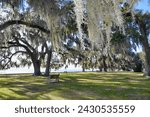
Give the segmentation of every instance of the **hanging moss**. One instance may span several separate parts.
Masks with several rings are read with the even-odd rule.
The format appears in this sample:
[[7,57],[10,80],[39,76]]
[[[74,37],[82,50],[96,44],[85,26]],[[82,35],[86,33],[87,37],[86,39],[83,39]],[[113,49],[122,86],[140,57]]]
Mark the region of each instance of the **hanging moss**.
[[[112,40],[111,33],[111,27],[114,25],[119,26],[120,30],[124,31],[123,20],[120,7],[120,4],[126,2],[124,1],[129,2],[129,4],[128,11],[129,9],[130,11],[133,6],[133,4],[138,0],[73,0],[75,5],[75,9],[77,25],[79,33],[80,41],[81,45],[83,46],[84,33],[81,26],[84,22],[87,25],[88,29],[88,34],[89,38],[94,44],[100,48],[102,48],[105,44],[109,49],[111,38]],[[46,22],[51,32],[50,38],[54,41],[55,47],[58,48],[60,47],[60,43],[63,35],[62,30],[62,24],[61,19],[63,15],[62,11],[59,5],[59,0],[0,0],[4,5],[7,4],[12,5],[10,6],[23,9],[27,6],[23,3],[27,2],[32,10],[37,14],[41,16]],[[84,46],[80,48],[84,49]]]
[[[81,24],[86,22],[88,26],[89,39],[99,47],[101,48],[105,44],[106,46],[106,43],[108,47],[110,46],[110,42],[112,38],[111,35],[111,29],[113,25],[115,25],[119,27],[121,31],[125,32],[124,31],[124,22],[122,16],[121,9],[120,5],[124,3],[125,2],[129,2],[130,7],[129,5],[128,11],[129,9],[130,11],[134,4],[137,0],[99,0],[74,0],[75,6],[76,18],[78,26],[79,33],[81,42],[82,42],[83,36],[83,32],[81,26]],[[85,12],[86,10],[87,17],[85,17]],[[85,19],[87,20],[82,20]]]

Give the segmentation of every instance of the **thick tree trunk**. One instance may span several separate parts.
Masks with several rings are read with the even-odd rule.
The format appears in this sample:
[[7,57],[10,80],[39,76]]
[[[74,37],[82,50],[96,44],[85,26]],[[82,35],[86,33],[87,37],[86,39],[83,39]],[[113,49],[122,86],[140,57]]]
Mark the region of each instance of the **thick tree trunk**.
[[82,68],[82,72],[85,72],[85,63],[83,61]]
[[145,54],[145,74],[146,76],[150,76],[150,49],[147,37],[145,37],[145,40],[144,38],[142,42],[144,43],[142,43],[143,45],[144,50]]
[[50,65],[52,57],[52,50],[53,49],[49,50],[47,59],[46,63],[46,67],[45,71],[44,76],[49,76],[50,72],[50,69],[51,65]]
[[105,59],[106,61],[106,57],[103,57],[103,64],[104,72],[107,72],[107,65]]
[[32,75],[36,76],[40,76],[41,75],[41,71],[40,70],[41,64],[39,60],[34,60],[33,63],[34,70],[34,74]]
[[99,72],[102,72],[102,67],[99,67]]
[[142,34],[143,32],[143,36],[142,41],[141,41],[144,49],[145,55],[145,71],[144,75],[149,76],[150,76],[150,50],[147,34],[146,36],[146,31],[144,27],[143,29],[141,29]]
[[150,76],[150,48],[148,40],[148,37],[146,31],[146,25],[142,20],[136,19],[139,21],[140,31],[142,34],[141,42],[145,53],[145,74],[146,76]]
[[149,51],[145,51],[146,55],[145,53],[145,71],[146,69],[145,74],[146,76],[150,76],[150,48]]
[[36,76],[40,76],[41,74],[40,68],[41,66],[41,61],[37,59],[37,55],[36,57],[35,53],[31,55],[31,59],[33,64],[34,70],[34,71],[33,75]]

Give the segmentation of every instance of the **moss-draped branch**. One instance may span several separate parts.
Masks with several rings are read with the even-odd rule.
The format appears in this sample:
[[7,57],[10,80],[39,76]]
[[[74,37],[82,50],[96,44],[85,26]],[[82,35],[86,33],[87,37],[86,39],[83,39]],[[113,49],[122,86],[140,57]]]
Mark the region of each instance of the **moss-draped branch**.
[[27,22],[20,20],[10,20],[8,21],[7,21],[4,23],[0,25],[0,31],[3,30],[12,25],[18,24],[23,25],[34,28],[36,28],[42,31],[43,32],[44,32],[48,34],[51,32],[47,29],[45,29],[45,28],[33,23]]

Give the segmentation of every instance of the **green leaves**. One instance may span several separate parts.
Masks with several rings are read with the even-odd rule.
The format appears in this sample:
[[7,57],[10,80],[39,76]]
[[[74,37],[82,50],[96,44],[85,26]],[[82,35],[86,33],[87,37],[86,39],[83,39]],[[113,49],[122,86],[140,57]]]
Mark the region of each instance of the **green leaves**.
[[117,44],[124,43],[125,40],[126,42],[126,36],[118,31],[119,32],[116,32],[114,33],[112,38],[111,41],[112,44]]

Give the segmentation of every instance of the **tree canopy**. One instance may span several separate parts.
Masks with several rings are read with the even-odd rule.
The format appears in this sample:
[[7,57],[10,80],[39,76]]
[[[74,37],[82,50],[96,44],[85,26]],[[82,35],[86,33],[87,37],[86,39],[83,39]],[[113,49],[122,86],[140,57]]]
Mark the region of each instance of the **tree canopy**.
[[[57,54],[61,60],[59,60],[61,64],[71,63],[76,65],[79,64],[82,66],[83,70],[91,68],[97,68],[101,71],[102,67],[105,72],[109,69],[122,69],[126,70],[130,69],[132,65],[130,62],[134,60],[134,56],[131,49],[135,49],[137,45],[142,45],[144,51],[146,56],[145,59],[145,67],[148,75],[150,75],[149,46],[148,40],[150,23],[149,20],[149,13],[135,12],[133,9],[134,4],[140,0],[71,0],[10,0],[0,0],[0,12],[2,13],[0,16],[0,40],[1,38],[0,46],[1,50],[0,55],[2,56],[0,59],[1,62],[0,67],[3,68],[13,66],[18,66],[16,62],[11,61],[13,56],[16,54],[21,53],[22,55],[26,54],[26,58],[30,58],[34,66],[35,70],[35,75],[41,75],[40,68],[43,60],[46,67],[45,75],[48,75],[51,67],[53,53]],[[21,63],[26,64],[32,64],[26,59],[21,59]],[[14,51],[11,50],[13,46]],[[10,65],[6,63],[12,63]]]

